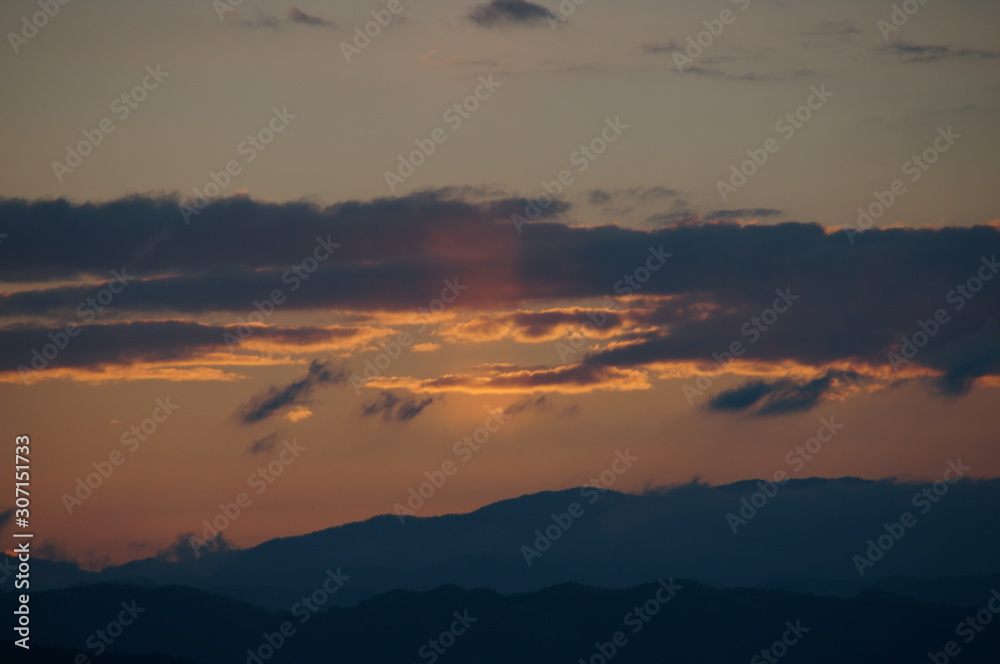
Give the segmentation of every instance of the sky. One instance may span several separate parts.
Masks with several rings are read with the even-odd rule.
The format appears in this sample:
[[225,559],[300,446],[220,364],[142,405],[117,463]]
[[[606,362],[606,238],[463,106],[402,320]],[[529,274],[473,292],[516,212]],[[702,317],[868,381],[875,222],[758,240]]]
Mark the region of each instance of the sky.
[[394,512],[429,482],[418,516],[470,511],[506,497],[584,485],[611,467],[620,451],[639,457],[613,488],[636,492],[693,481],[720,484],[775,475],[938,480],[958,457],[981,479],[1000,476],[996,408],[1000,378],[1000,193],[996,186],[1000,107],[999,5],[985,0],[922,4],[911,15],[874,2],[564,2],[400,0],[396,3],[77,0],[38,15],[48,4],[20,0],[0,5],[3,29],[0,186],[0,404],[5,438],[28,433],[32,440],[33,523],[48,555],[94,567],[157,555],[245,493],[251,499],[222,535],[236,547]]

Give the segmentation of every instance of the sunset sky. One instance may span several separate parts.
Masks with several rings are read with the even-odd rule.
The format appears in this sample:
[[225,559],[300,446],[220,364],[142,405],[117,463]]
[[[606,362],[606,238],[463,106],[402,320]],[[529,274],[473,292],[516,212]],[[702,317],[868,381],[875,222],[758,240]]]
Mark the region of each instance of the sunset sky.
[[[675,1],[497,2],[414,0],[386,3],[172,0],[68,2],[34,32],[24,27],[39,5],[22,0],[0,4],[3,31],[0,186],[0,412],[5,437],[32,435],[33,525],[47,555],[93,568],[156,555],[246,491],[254,501],[223,535],[240,547],[388,513],[446,463],[457,469],[416,514],[468,512],[506,497],[584,485],[612,466],[620,450],[638,458],[613,488],[635,492],[699,480],[715,485],[772,475],[936,479],[959,457],[979,479],[1000,476],[997,436],[1000,374],[1000,188],[996,187],[1000,108],[999,4],[992,0],[927,3],[896,27],[891,2]],[[833,421],[844,426],[803,465],[789,455]],[[79,480],[109,464],[119,462],[90,497],[72,504]],[[388,24],[360,39],[374,12]],[[260,482],[268,463],[282,472]],[[859,207],[873,218],[859,227]]]

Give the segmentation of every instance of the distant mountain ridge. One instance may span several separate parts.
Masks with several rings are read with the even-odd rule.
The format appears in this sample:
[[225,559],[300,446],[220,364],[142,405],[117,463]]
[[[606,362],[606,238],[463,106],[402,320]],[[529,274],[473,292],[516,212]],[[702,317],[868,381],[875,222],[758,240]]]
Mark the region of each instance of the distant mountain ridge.
[[[529,592],[566,582],[622,589],[660,578],[689,578],[718,587],[777,587],[848,595],[892,577],[989,577],[1000,569],[1000,480],[959,481],[923,515],[912,500],[927,484],[882,480],[810,478],[773,488],[751,481],[716,487],[695,483],[640,495],[573,489],[532,494],[493,503],[468,514],[400,519],[385,515],[300,536],[275,539],[247,549],[206,554],[196,561],[139,560],[93,573],[36,559],[38,589],[95,583],[126,583],[157,586],[176,584],[211,590],[271,608],[286,608],[299,596],[314,589],[328,571],[339,569],[351,577],[334,599],[343,606],[395,589],[429,590],[448,583],[467,588],[488,587],[503,593]],[[887,533],[884,524],[898,523],[903,512],[912,512],[916,521],[860,576],[855,560]],[[734,533],[729,516],[753,500],[758,506]],[[948,603],[947,581],[932,599]],[[905,581],[886,586],[896,592],[905,591]]]

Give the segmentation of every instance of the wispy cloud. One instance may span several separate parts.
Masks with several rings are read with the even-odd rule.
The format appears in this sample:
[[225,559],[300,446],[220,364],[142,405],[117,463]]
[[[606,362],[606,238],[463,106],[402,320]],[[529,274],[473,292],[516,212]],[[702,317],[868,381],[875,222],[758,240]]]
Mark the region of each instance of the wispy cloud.
[[277,30],[281,28],[281,21],[275,16],[257,7],[253,18],[239,18],[228,21],[227,24],[236,26],[242,28],[263,28]]
[[674,40],[670,40],[666,42],[649,42],[641,45],[640,49],[643,53],[650,54],[656,54],[666,52],[672,52],[684,49],[683,45]]
[[519,414],[529,410],[538,410],[542,411],[551,409],[554,405],[553,401],[549,395],[543,393],[543,395],[525,398],[515,402],[507,407],[504,411],[505,414],[510,415]]
[[315,15],[311,15],[303,11],[296,6],[292,6],[289,12],[289,20],[294,23],[297,23],[309,26],[336,28],[336,23]]
[[784,211],[773,208],[756,208],[722,209],[700,213],[688,208],[683,207],[672,211],[656,214],[649,217],[644,221],[650,225],[666,227],[673,225],[688,225],[706,222],[721,221],[727,222],[744,221],[775,218],[781,215]]
[[530,25],[556,18],[554,14],[543,6],[524,0],[493,0],[487,3],[478,5],[469,10],[468,16],[471,21],[482,27],[493,27],[515,25]]
[[842,37],[859,34],[863,31],[858,23],[852,19],[842,19],[840,20],[822,20],[816,23],[807,31],[804,34],[808,36]]
[[403,377],[382,377],[373,380],[367,385],[385,389],[406,389],[412,392],[427,392],[432,393],[455,392],[473,394],[527,394],[541,392],[559,392],[567,394],[590,393],[598,390],[621,391],[645,390],[651,387],[647,374],[642,371],[576,364],[551,368],[522,368],[502,366],[489,371],[488,375],[452,374],[426,379]]
[[735,73],[716,68],[708,67],[691,66],[684,69],[681,74],[729,80],[750,82],[759,81],[780,81],[811,76],[814,72],[808,69],[780,70],[760,73],[754,72]]
[[710,410],[725,411],[743,411],[757,416],[780,415],[808,411],[820,403],[823,398],[844,388],[861,378],[855,371],[830,371],[821,377],[807,381],[797,381],[790,379],[783,379],[772,381],[753,380],[718,394],[707,403]]
[[239,419],[244,423],[249,424],[267,419],[288,407],[305,403],[315,386],[341,384],[347,381],[349,375],[345,367],[331,368],[328,362],[313,360],[304,377],[282,386],[274,386],[260,393],[238,409]]
[[240,28],[281,30],[284,25],[297,25],[335,29],[338,24],[320,16],[307,13],[296,6],[292,6],[289,10],[285,19],[281,19],[274,15],[259,8],[256,9],[252,18],[234,18],[226,23]]
[[432,49],[416,57],[421,67],[429,67],[461,65],[496,68],[499,66],[499,62],[495,60],[487,58],[465,58],[445,55],[437,49]]
[[224,533],[220,533],[204,541],[197,553],[191,544],[191,540],[197,536],[194,532],[179,533],[172,543],[157,552],[155,557],[160,560],[172,562],[192,562],[205,553],[215,553],[236,550],[240,549],[224,537]]
[[595,206],[605,206],[612,203],[621,202],[647,202],[660,199],[674,197],[680,194],[675,190],[660,186],[638,187],[612,189],[592,189],[587,192],[588,202]]
[[993,51],[969,48],[956,48],[949,45],[940,46],[936,45],[918,45],[906,43],[895,43],[883,47],[884,52],[901,57],[907,62],[920,63],[931,63],[954,59],[977,60],[992,60],[1000,58],[1000,51]]
[[417,416],[436,399],[431,396],[420,398],[409,396],[402,398],[388,391],[382,391],[377,397],[362,406],[362,416],[369,417],[380,415],[384,421],[402,422],[411,420]]
[[278,444],[280,436],[277,432],[273,432],[261,438],[253,440],[247,449],[247,453],[253,455],[260,454],[271,450]]

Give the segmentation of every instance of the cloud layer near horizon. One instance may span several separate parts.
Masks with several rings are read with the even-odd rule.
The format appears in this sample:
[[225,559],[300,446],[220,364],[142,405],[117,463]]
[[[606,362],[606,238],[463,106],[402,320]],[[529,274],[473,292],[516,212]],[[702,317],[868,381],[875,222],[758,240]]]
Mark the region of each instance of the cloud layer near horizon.
[[[666,379],[722,369],[747,375],[751,383],[715,399],[712,408],[767,413],[801,410],[842,392],[860,377],[886,385],[899,378],[932,375],[942,393],[962,394],[978,379],[1000,375],[1000,283],[993,284],[1000,233],[996,225],[934,229],[875,228],[860,234],[789,221],[770,225],[683,221],[656,229],[570,226],[571,210],[565,202],[552,205],[536,221],[515,224],[511,216],[524,214],[524,200],[478,196],[467,191],[435,190],[407,196],[321,207],[303,202],[269,203],[236,197],[214,203],[186,224],[174,198],[133,197],[102,203],[0,200],[8,253],[0,274],[9,287],[0,297],[1,371],[9,378],[69,322],[80,326],[80,335],[51,367],[89,369],[137,364],[238,365],[258,357],[280,362],[311,353],[342,354],[377,350],[380,342],[420,322],[432,343],[568,344],[556,366],[522,366],[517,359],[481,369],[427,376],[382,375],[370,385],[380,390],[510,392],[647,389],[653,372]],[[270,305],[283,316],[328,314],[335,325],[277,325],[268,319]],[[114,284],[113,270],[133,277],[100,312],[88,303]],[[242,314],[248,325],[233,324],[234,314]]]

